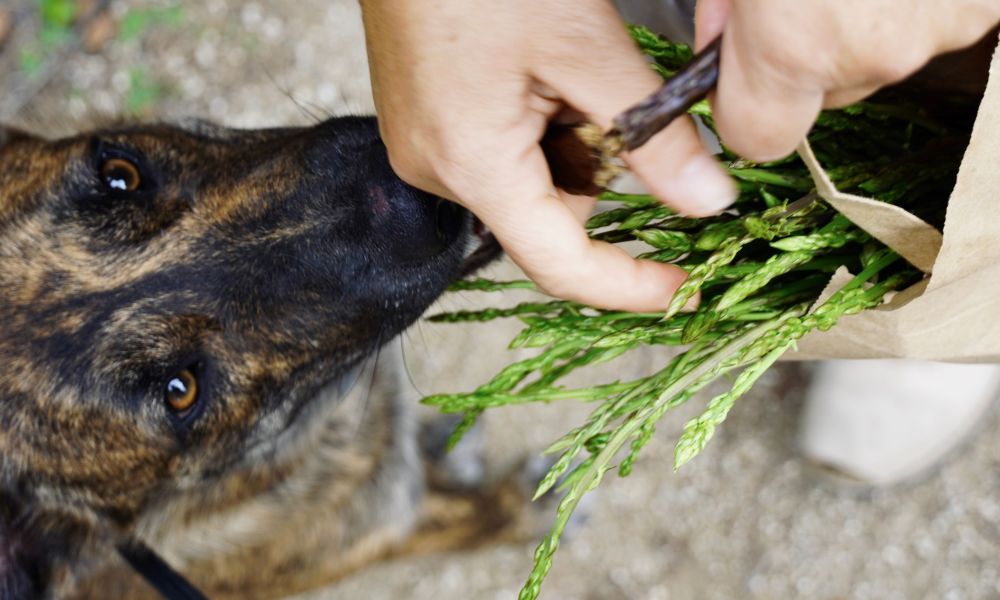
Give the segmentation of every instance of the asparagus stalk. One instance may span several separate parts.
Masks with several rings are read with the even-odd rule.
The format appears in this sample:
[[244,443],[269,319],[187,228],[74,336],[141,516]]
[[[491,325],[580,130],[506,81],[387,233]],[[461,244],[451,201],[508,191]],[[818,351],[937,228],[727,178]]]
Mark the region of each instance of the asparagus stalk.
[[[545,452],[560,455],[535,492],[537,496],[556,489],[564,494],[551,529],[536,550],[534,567],[520,594],[521,600],[537,598],[568,519],[584,494],[593,489],[616,464],[621,477],[629,474],[660,419],[723,375],[736,374],[731,389],[709,400],[701,415],[687,423],[674,451],[674,468],[687,464],[703,449],[739,399],[802,335],[835,326],[840,318],[880,305],[890,293],[919,280],[922,274],[817,198],[806,167],[794,156],[767,164],[753,164],[724,151],[721,160],[741,185],[741,197],[727,214],[700,220],[679,216],[649,196],[604,192],[600,198],[613,204],[587,221],[591,237],[612,242],[640,241],[651,249],[641,256],[686,268],[689,275],[663,312],[639,314],[595,309],[564,301],[528,302],[511,307],[449,313],[430,318],[439,322],[483,321],[516,316],[526,325],[510,346],[542,348],[536,356],[513,363],[473,392],[435,395],[423,400],[439,409],[465,415],[452,438],[454,443],[484,410],[497,406],[576,399],[595,405],[588,419],[554,442]],[[969,132],[954,130],[906,99],[890,99],[822,113],[809,139],[839,188],[899,204],[922,216],[940,215],[956,176],[960,155],[945,149],[965,148]],[[614,381],[588,388],[568,389],[560,384],[569,373],[611,360],[645,344],[687,347],[659,371],[632,381]],[[665,76],[678,72],[692,57],[690,49],[664,40],[641,28],[631,28],[632,36]],[[487,292],[532,288],[531,282],[474,280],[458,283],[452,289]],[[812,308],[834,271],[843,267],[858,274],[820,306]],[[711,109],[701,101],[689,110],[711,124]],[[702,306],[693,312],[682,311],[698,295]]]

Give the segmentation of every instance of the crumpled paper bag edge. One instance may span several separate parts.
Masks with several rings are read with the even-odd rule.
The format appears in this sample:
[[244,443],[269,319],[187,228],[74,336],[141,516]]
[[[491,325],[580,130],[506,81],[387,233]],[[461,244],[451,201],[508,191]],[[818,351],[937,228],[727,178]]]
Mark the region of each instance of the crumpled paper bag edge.
[[[969,244],[958,238],[973,236],[1000,247],[1000,218],[993,217],[996,210],[983,214],[983,203],[989,199],[1000,200],[996,163],[1000,158],[1000,49],[999,45],[991,64],[988,87],[980,106],[970,143],[963,159],[955,189],[949,201],[944,236],[914,216],[905,217],[896,212],[872,206],[875,201],[841,193],[835,189],[806,145],[803,153],[819,192],[854,222],[932,276],[897,296],[907,301],[889,303],[886,307],[845,318],[828,332],[812,332],[799,342],[797,350],[785,354],[786,360],[812,360],[826,358],[912,358],[958,362],[1000,362],[1000,260],[1000,248],[994,253],[969,251]],[[913,251],[922,244],[925,252]]]

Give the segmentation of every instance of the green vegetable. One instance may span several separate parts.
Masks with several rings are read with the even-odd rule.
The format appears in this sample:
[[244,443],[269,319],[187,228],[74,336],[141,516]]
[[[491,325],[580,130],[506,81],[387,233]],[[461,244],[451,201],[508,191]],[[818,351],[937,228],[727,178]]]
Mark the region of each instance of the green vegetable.
[[[540,347],[537,356],[513,363],[473,392],[431,396],[423,402],[465,416],[451,439],[455,443],[485,409],[497,406],[576,399],[596,404],[588,419],[552,444],[545,452],[560,455],[538,487],[536,496],[554,489],[565,491],[551,530],[536,550],[534,567],[520,595],[521,600],[537,598],[564,528],[580,499],[616,467],[626,477],[663,416],[720,377],[734,372],[732,388],[710,400],[701,416],[687,423],[675,449],[674,468],[687,464],[702,450],[738,400],[774,362],[808,332],[833,328],[840,318],[880,305],[889,293],[917,282],[923,275],[816,197],[808,170],[796,156],[766,164],[753,164],[723,151],[722,161],[741,185],[741,197],[727,214],[702,220],[680,217],[649,196],[607,193],[601,198],[614,204],[587,222],[591,237],[613,242],[644,241],[652,250],[642,256],[678,265],[690,273],[663,313],[639,314],[595,309],[564,301],[532,302],[510,307],[436,315],[434,321],[461,322],[516,316],[526,324],[510,347]],[[941,216],[970,132],[952,112],[942,118],[913,105],[904,95],[886,95],[878,101],[822,113],[809,137],[815,152],[839,189],[895,203],[933,222]],[[688,346],[659,371],[634,381],[617,381],[585,389],[567,389],[558,383],[570,372],[615,358],[643,345]],[[686,47],[666,41],[641,28],[632,28],[633,36],[663,74],[675,73],[692,55]],[[453,289],[491,291],[530,287],[530,283],[476,280],[458,283]],[[857,275],[820,305],[813,307],[835,271],[843,267]],[[711,113],[704,102],[691,109],[711,126]],[[692,313],[683,310],[700,294],[701,306]],[[969,98],[961,109],[974,112],[977,99]],[[953,98],[948,111],[959,106]]]

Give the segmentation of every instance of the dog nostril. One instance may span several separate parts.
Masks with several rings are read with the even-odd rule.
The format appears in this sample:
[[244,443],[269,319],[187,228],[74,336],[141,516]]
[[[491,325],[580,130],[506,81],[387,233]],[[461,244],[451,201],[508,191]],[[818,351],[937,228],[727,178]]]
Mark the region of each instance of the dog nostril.
[[449,241],[458,231],[462,221],[463,210],[459,205],[443,199],[437,199],[435,203],[436,235],[439,241]]

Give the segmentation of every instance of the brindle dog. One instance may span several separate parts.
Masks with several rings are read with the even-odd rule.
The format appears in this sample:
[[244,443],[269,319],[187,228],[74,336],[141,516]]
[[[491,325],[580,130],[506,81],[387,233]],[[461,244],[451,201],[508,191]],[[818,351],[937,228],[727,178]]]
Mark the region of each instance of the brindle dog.
[[416,319],[450,282],[496,253],[493,244],[482,245],[468,212],[404,185],[392,172],[372,118],[341,118],[309,128],[239,131],[198,124],[187,127],[155,125],[106,129],[52,142],[8,128],[0,136],[0,598],[48,597],[147,598],[156,595],[113,551],[128,540],[141,540],[212,598],[270,598],[317,587],[387,553],[462,546],[514,528],[523,502],[509,485],[479,492],[432,489],[419,453],[413,399],[397,392],[398,365],[383,357],[372,378],[357,375],[358,366]]

